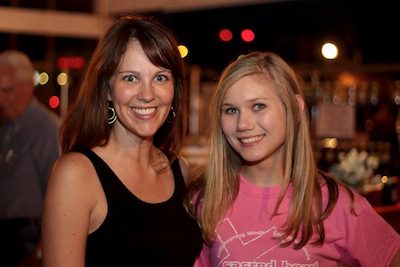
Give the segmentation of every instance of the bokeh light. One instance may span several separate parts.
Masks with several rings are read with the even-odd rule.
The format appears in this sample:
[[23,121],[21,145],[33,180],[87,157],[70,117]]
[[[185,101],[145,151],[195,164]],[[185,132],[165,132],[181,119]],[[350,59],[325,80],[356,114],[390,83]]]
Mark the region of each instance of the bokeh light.
[[65,56],[57,59],[57,64],[58,68],[63,69],[81,69],[83,68],[85,64],[85,60],[83,57],[77,56]]
[[241,37],[244,42],[251,42],[255,39],[255,35],[253,31],[250,29],[244,29],[241,33]]
[[184,45],[179,45],[178,47],[179,53],[180,51],[181,58],[185,58],[188,54],[188,48]]
[[61,86],[66,85],[68,82],[68,77],[67,73],[64,72],[60,73],[57,77],[57,83]]
[[228,42],[232,40],[233,36],[232,32],[228,29],[222,29],[221,31],[220,29],[219,35],[219,39],[224,42]]
[[54,109],[58,107],[60,103],[60,99],[56,96],[52,96],[49,98],[49,102],[48,102],[50,107]]
[[49,75],[45,72],[43,72],[39,74],[38,77],[38,84],[43,85],[47,84],[49,80]]
[[336,45],[332,43],[329,42],[324,44],[323,45],[321,49],[322,56],[327,59],[333,59],[337,58],[338,54],[338,49]]

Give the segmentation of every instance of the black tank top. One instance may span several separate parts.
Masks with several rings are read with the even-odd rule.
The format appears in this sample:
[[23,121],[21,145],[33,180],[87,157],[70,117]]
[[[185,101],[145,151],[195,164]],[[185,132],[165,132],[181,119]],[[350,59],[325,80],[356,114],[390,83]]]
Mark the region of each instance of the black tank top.
[[182,205],[182,197],[186,188],[180,168],[178,159],[171,164],[175,183],[175,189],[171,198],[164,202],[153,204],[144,202],[139,199],[128,190],[104,161],[91,150],[81,149],[77,151],[84,154],[90,159],[96,170],[107,199],[108,211],[104,222],[96,231],[88,235],[86,250],[86,267],[107,266],[111,267],[126,266],[136,266],[145,267],[149,266],[166,267],[192,267],[194,262],[202,247],[202,237],[201,232],[196,221],[189,216]]

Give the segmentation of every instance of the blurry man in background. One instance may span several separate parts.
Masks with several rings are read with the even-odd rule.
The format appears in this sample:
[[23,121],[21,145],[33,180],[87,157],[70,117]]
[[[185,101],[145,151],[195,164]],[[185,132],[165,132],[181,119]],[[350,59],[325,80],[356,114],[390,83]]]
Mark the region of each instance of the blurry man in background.
[[48,175],[54,161],[59,155],[58,129],[60,124],[59,117],[38,101],[34,94],[34,67],[27,55],[19,51],[9,50],[0,53],[0,267],[9,267],[20,266],[21,261],[32,256],[39,241],[40,235],[40,223],[43,200]]

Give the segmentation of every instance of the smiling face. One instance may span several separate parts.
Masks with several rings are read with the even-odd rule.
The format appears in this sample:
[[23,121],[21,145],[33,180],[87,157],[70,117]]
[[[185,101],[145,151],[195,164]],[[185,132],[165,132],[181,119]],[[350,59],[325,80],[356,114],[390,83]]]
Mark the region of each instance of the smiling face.
[[286,114],[284,106],[276,94],[272,83],[264,77],[260,75],[246,76],[234,83],[228,90],[222,101],[221,112],[221,124],[222,130],[227,140],[232,147],[243,159],[246,163],[255,163],[270,162],[275,164],[281,162],[282,152],[282,148],[285,140],[286,126]]
[[174,82],[172,74],[169,70],[156,66],[149,61],[142,48],[139,42],[134,40],[128,46],[125,55],[122,59],[119,67],[116,71],[110,82],[111,91],[110,98],[112,100],[118,119],[114,128],[118,131],[125,129],[141,139],[151,139],[167,118],[174,95]]

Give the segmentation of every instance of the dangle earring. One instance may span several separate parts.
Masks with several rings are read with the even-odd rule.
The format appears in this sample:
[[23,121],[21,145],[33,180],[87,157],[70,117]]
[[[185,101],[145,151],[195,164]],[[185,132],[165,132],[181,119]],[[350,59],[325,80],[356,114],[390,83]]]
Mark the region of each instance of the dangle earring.
[[176,114],[174,109],[171,105],[170,110],[170,112],[169,113],[166,121],[169,123],[172,123],[174,120],[176,116]]
[[113,124],[116,120],[117,118],[116,114],[115,109],[113,106],[112,101],[108,101],[108,123],[107,121],[108,125],[109,125]]

